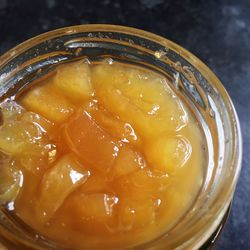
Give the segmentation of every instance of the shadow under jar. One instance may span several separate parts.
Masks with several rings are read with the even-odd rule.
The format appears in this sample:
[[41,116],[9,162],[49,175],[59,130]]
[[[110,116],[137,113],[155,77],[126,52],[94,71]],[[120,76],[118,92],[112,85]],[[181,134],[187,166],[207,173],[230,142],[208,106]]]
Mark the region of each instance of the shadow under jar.
[[[74,60],[86,58],[92,62],[99,62],[105,60],[111,60],[143,67],[159,73],[168,79],[170,86],[175,93],[190,109],[202,129],[205,140],[206,163],[203,172],[203,183],[198,195],[189,209],[178,223],[160,237],[144,244],[137,245],[132,249],[205,249],[211,246],[226,217],[240,171],[242,148],[241,133],[238,118],[232,103],[227,93],[218,79],[202,62],[189,52],[170,41],[154,34],[127,27],[108,25],[83,25],[64,28],[46,33],[31,39],[19,45],[3,55],[0,61],[0,90],[1,102],[8,96],[13,96],[26,87],[32,82],[52,71],[60,64]],[[3,206],[1,206],[0,215],[0,241],[11,249],[70,249],[49,240],[36,232]]]

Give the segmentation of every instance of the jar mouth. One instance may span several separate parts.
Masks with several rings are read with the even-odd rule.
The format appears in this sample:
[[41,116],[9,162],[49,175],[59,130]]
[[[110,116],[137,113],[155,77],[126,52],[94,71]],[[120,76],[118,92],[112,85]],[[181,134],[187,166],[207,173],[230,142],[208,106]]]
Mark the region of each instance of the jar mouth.
[[[48,66],[53,66],[84,55],[98,58],[103,52],[107,54],[112,52],[115,57],[120,57],[134,63],[143,63],[146,59],[153,68],[162,72],[168,71],[174,76],[177,72],[182,83],[182,96],[188,96],[192,105],[204,119],[205,123],[210,119],[214,119],[215,132],[207,130],[213,140],[207,143],[214,153],[207,171],[205,180],[201,194],[196,203],[181,222],[169,233],[146,246],[160,246],[173,249],[178,247],[182,249],[193,248],[198,249],[213,233],[221,222],[227,210],[232,198],[240,171],[242,156],[242,141],[240,125],[236,111],[228,94],[219,80],[210,69],[195,56],[180,46],[166,39],[155,34],[129,27],[113,25],[93,24],[67,27],[45,33],[30,39],[10,50],[0,57],[0,96],[5,97],[10,91],[14,91],[13,82],[19,90],[28,78],[30,82],[33,76],[42,68],[47,69]],[[0,214],[0,231],[7,239],[11,235],[15,237],[16,241],[24,241],[19,234],[13,235],[13,229],[6,228]],[[196,91],[191,90],[195,86]]]

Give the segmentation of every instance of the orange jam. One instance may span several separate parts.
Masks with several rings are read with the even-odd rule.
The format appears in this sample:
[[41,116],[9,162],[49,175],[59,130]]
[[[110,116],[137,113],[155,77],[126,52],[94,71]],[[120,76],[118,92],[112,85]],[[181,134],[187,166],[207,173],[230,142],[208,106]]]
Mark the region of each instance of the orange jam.
[[0,129],[0,202],[8,209],[42,236],[65,246],[80,249],[84,248],[127,247],[148,242],[162,235],[176,225],[190,208],[200,189],[203,179],[204,156],[203,147],[204,140],[199,126],[192,113],[171,88],[165,77],[148,69],[116,62],[111,63],[101,62],[94,64],[83,61],[77,61],[58,66],[54,72],[36,81],[17,95],[4,100],[1,104],[2,123]]

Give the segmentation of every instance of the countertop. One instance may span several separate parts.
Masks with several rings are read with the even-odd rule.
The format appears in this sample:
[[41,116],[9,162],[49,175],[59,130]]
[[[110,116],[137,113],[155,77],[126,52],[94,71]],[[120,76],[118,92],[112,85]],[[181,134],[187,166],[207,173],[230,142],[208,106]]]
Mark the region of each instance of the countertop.
[[242,128],[244,143],[244,149],[242,169],[232,207],[230,216],[222,235],[217,244],[216,250],[232,249],[237,250],[250,249],[250,139],[250,22],[250,0],[209,0],[203,0],[197,1],[193,0],[124,0],[88,0],[84,1],[70,0],[65,1],[61,0],[0,0],[0,55],[4,52],[23,41],[40,33],[60,27],[79,24],[96,23],[106,23],[130,26],[150,31],[165,37],[177,43],[190,51],[206,63],[218,76],[230,94],[238,113]]

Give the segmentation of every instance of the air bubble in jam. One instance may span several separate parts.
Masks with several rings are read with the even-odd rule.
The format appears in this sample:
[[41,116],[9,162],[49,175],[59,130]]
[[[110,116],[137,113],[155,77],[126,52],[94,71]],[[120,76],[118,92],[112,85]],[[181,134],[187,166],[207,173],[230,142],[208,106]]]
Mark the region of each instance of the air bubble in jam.
[[[0,128],[0,203],[35,230],[38,236],[44,237],[70,248],[118,248],[131,247],[155,239],[175,226],[188,210],[200,189],[202,183],[203,151],[202,134],[191,112],[185,104],[171,88],[167,78],[148,69],[133,65],[119,63],[110,58],[94,63],[86,59],[59,65],[54,71],[39,79],[20,93],[5,100],[0,104],[2,121]],[[155,55],[159,59],[168,52],[158,50]],[[76,49],[75,54],[81,53],[81,49]]]

